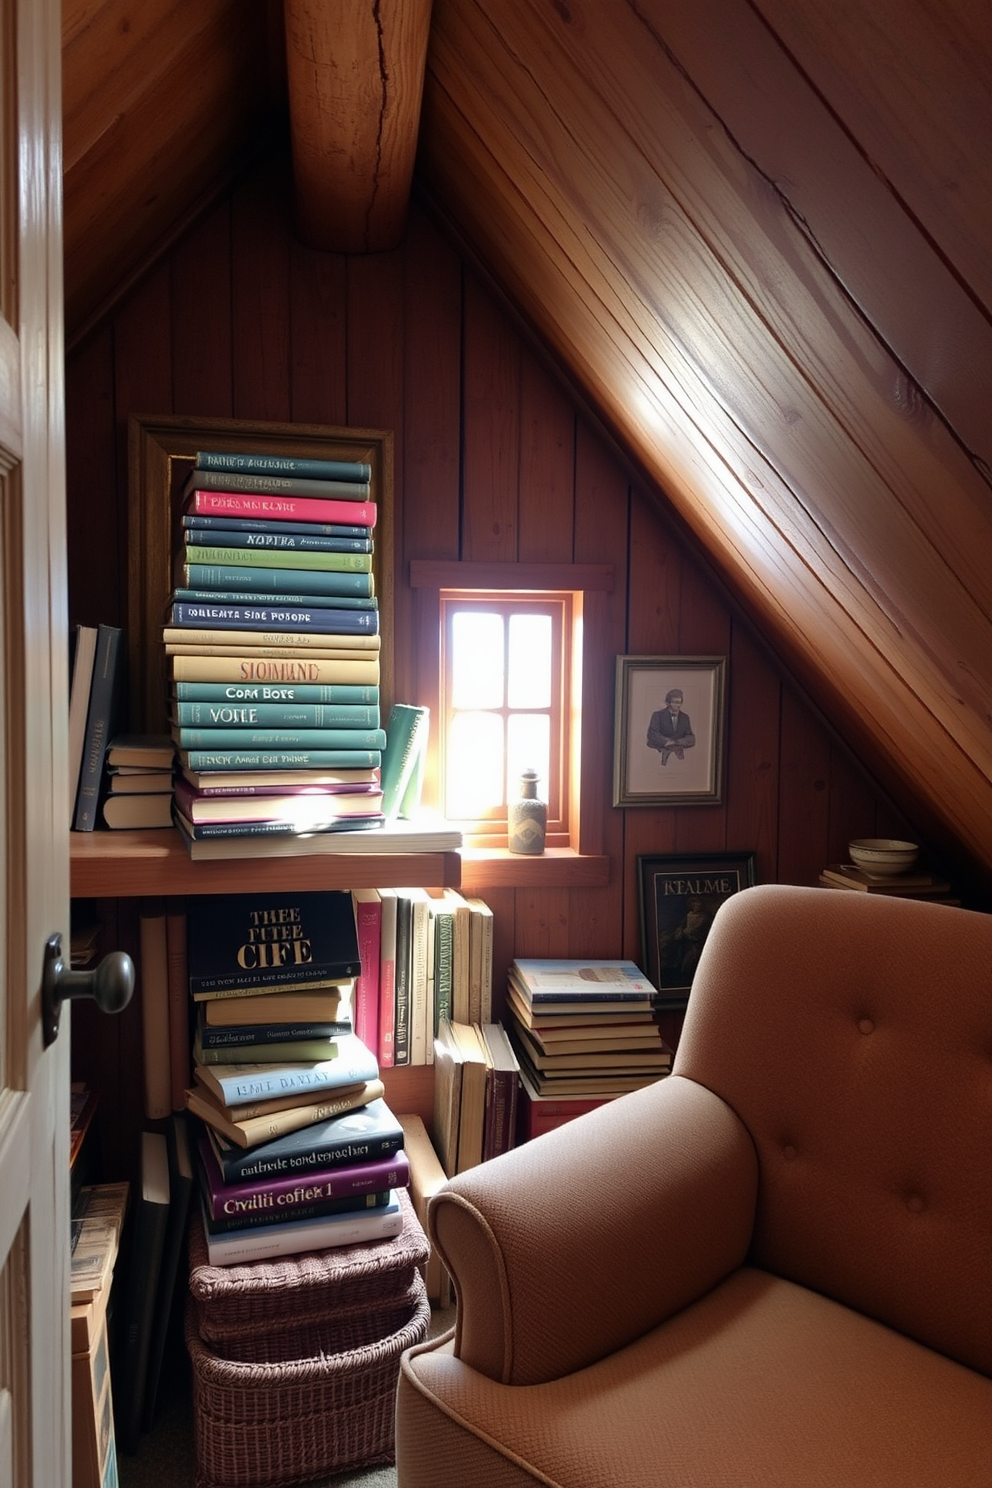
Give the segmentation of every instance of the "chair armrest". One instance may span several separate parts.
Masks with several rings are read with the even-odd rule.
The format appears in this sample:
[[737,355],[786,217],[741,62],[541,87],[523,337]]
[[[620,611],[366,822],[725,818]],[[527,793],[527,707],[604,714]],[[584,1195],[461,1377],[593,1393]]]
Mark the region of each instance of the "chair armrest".
[[458,1305],[454,1352],[471,1367],[504,1384],[534,1384],[560,1377],[616,1351],[704,1293],[744,1260],[752,1233],[757,1189],[757,1160],[751,1138],[731,1108],[709,1090],[674,1074],[452,1179],[431,1202],[428,1219],[432,1237],[454,1280]]

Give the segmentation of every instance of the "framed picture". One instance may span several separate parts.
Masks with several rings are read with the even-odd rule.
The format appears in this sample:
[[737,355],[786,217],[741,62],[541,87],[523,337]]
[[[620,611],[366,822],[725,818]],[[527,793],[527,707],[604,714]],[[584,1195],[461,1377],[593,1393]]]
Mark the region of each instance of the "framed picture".
[[659,1007],[685,1007],[691,987],[694,971],[717,910],[729,896],[755,883],[755,856],[754,852],[637,857],[637,866],[640,912],[642,969],[659,992]]
[[715,804],[721,801],[723,773],[726,657],[679,657],[626,655],[617,657],[613,806]]

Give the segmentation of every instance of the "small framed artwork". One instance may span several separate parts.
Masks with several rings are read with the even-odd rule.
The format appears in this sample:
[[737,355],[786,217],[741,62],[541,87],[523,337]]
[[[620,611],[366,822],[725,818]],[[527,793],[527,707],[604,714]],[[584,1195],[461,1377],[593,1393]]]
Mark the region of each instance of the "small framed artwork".
[[658,1006],[672,1008],[686,1006],[695,969],[717,910],[728,897],[755,883],[755,856],[754,852],[637,857],[637,866],[640,912],[642,968],[659,993]]
[[721,802],[723,773],[726,658],[717,656],[686,657],[626,655],[617,657],[614,759],[614,807],[713,804]]

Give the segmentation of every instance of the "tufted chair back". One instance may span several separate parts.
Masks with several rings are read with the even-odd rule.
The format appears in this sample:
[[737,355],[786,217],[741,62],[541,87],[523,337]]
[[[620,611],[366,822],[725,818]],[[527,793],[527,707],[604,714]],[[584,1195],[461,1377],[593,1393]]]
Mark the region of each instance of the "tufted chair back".
[[755,1264],[847,1304],[988,1375],[992,1375],[992,917],[944,906],[850,891],[763,885],[735,895],[720,908],[695,977],[674,1071],[716,1092],[737,1114],[753,1140],[759,1163],[758,1206],[749,1259]]

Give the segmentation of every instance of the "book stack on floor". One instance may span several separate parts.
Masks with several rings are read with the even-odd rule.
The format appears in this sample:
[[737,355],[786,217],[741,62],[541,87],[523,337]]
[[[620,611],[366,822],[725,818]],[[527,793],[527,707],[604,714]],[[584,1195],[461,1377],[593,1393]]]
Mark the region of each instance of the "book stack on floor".
[[409,1183],[401,1126],[386,1105],[376,1054],[353,1031],[351,1008],[355,979],[361,967],[354,903],[350,892],[326,892],[217,896],[190,901],[187,928],[189,984],[196,1025],[193,1048],[194,1085],[186,1094],[187,1107],[205,1126],[197,1147],[202,1219],[209,1263],[224,1265],[396,1236],[404,1223],[397,1191]]
[[106,792],[103,798],[102,813],[105,826],[115,829],[165,828],[172,825],[172,801],[175,749],[170,737],[162,735],[120,734],[111,739],[106,752]]
[[184,487],[184,505],[171,606],[163,634],[172,678],[172,727],[183,773],[176,790],[176,822],[188,844],[212,839],[249,838],[260,851],[271,839],[381,825],[379,772],[386,735],[380,724],[379,619],[373,572],[373,536],[378,511],[370,493],[370,467],[363,462],[304,459],[226,452],[200,452]]
[[661,1037],[654,1010],[657,989],[631,960],[559,959],[516,959],[508,974],[507,1030],[520,1063],[521,1090],[519,1136],[525,1140],[622,1094],[663,1078],[671,1069],[672,1052]]

